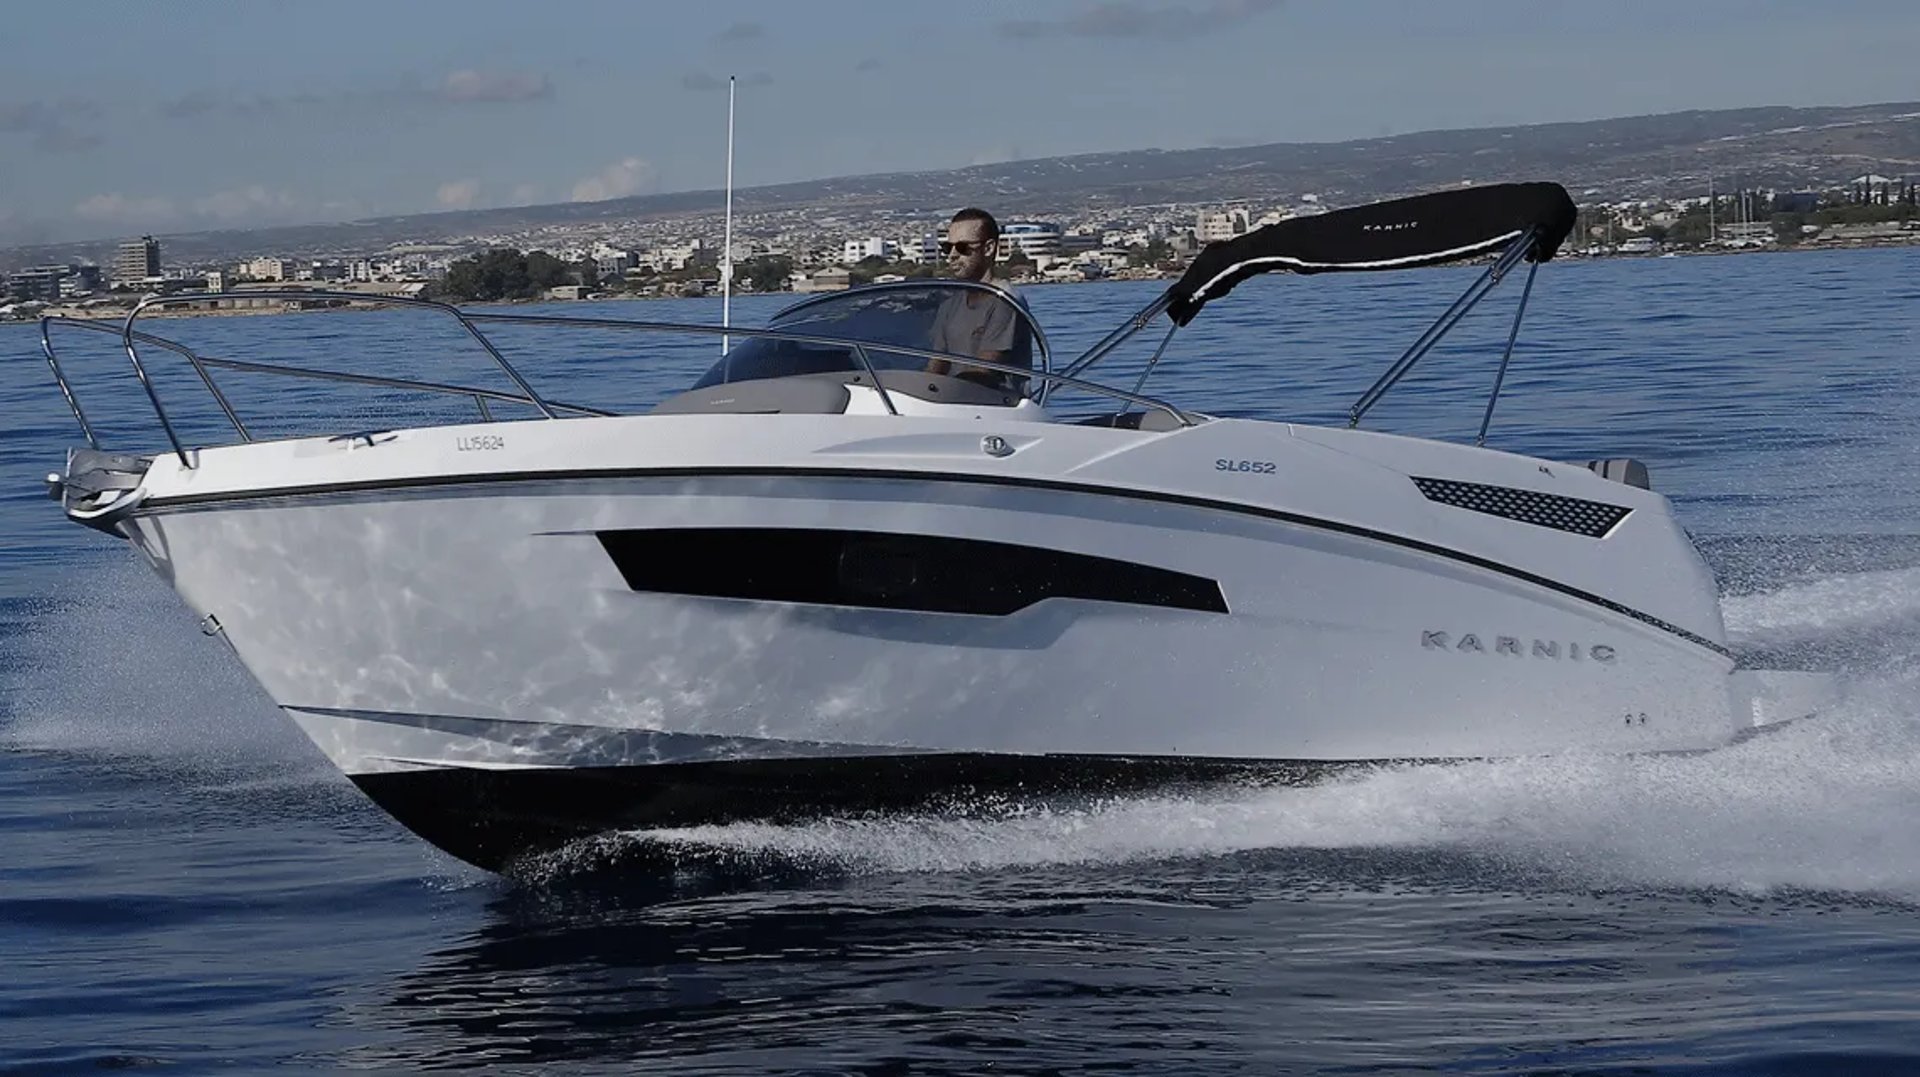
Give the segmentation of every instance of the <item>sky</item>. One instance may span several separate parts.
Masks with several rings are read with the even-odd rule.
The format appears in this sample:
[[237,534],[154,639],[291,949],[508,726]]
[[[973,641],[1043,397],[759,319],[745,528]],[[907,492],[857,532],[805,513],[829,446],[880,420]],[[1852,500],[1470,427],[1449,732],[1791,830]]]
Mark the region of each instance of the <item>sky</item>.
[[738,186],[1115,150],[1346,140],[1422,130],[1551,122],[1695,109],[1920,101],[1920,4],[1910,0],[1687,0],[1452,0],[973,0],[969,2],[574,0],[559,5],[497,0],[89,3],[10,5],[0,23],[0,245],[606,198],[722,185],[727,75],[738,77]]

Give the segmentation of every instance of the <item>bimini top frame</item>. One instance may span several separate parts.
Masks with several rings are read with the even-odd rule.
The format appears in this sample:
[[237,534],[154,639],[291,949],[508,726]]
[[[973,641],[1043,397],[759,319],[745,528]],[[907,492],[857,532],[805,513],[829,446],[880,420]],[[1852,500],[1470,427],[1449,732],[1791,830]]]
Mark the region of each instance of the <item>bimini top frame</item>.
[[[1254,275],[1279,270],[1301,274],[1392,270],[1496,256],[1483,274],[1348,410],[1351,427],[1523,258],[1533,263],[1478,437],[1482,443],[1507,368],[1538,263],[1551,259],[1575,224],[1577,209],[1563,187],[1552,183],[1524,183],[1467,188],[1371,204],[1311,217],[1285,220],[1231,240],[1209,244],[1176,283],[1064,368],[1076,377],[1164,313],[1172,323],[1167,337],[1198,315],[1203,306]],[[1162,340],[1147,368],[1149,373],[1169,341]]]
[[[503,371],[519,392],[505,392],[485,388],[203,356],[184,345],[134,328],[138,318],[149,310],[205,301],[203,296],[149,297],[138,304],[121,324],[54,316],[40,318],[42,350],[60,390],[92,449],[104,449],[58,357],[51,334],[55,326],[116,334],[181,466],[192,469],[194,463],[162,401],[139,351],[140,344],[163,349],[186,359],[243,444],[255,439],[212,375],[214,370],[230,370],[471,397],[482,421],[493,421],[489,403],[507,403],[532,407],[544,418],[615,415],[610,411],[552,400],[539,394],[479,327],[483,323],[720,336],[758,337],[807,344],[847,347],[873,384],[889,414],[900,414],[871,361],[870,350],[996,371],[1040,382],[1040,393],[1054,386],[1069,386],[1145,408],[1163,411],[1184,427],[1196,424],[1193,416],[1163,401],[1081,379],[1069,374],[896,345],[771,329],[537,314],[469,312],[435,300],[324,290],[285,292],[288,302],[321,301],[336,305],[358,304],[431,309],[457,320]],[[1036,341],[1044,358],[1046,340],[1036,332]]]

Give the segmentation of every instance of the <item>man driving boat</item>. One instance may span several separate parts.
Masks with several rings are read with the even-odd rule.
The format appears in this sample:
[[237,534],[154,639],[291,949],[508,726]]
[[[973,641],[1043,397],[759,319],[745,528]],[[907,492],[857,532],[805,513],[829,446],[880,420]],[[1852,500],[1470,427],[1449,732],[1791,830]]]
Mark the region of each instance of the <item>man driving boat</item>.
[[[1014,355],[1018,320],[1012,306],[987,292],[966,290],[947,297],[936,313],[931,330],[930,350],[996,362],[1020,364],[1021,357]],[[969,207],[956,213],[949,223],[946,239],[939,244],[950,274],[954,279],[1007,286],[991,279],[1000,243],[1000,229],[994,217],[983,209]],[[1006,387],[1007,376],[997,371],[932,359],[925,368],[929,373],[948,374],[1000,388]]]

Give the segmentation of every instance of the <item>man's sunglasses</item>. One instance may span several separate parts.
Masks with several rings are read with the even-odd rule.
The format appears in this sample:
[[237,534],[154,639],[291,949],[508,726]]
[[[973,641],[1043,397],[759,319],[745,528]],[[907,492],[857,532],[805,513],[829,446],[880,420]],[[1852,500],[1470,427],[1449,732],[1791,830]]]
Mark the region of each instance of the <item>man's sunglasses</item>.
[[938,243],[939,250],[942,255],[957,253],[964,257],[970,257],[979,250],[983,249],[986,243],[992,241],[949,241],[943,240]]

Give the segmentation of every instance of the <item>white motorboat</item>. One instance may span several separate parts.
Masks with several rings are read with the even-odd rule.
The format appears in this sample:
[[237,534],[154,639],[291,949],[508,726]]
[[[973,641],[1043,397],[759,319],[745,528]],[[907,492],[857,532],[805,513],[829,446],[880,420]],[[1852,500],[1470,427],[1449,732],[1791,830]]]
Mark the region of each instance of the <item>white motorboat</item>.
[[[126,538],[338,768],[402,823],[453,854],[488,869],[602,831],[1083,794],[1176,782],[1308,778],[1353,762],[1710,749],[1740,738],[1764,720],[1728,646],[1712,574],[1638,463],[1566,462],[1357,429],[1363,415],[1479,298],[1521,264],[1549,260],[1572,226],[1575,207],[1557,184],[1462,189],[1283,222],[1206,249],[1181,281],[1074,363],[1056,371],[1027,308],[991,285],[914,281],[808,298],[756,329],[730,327],[732,348],[700,382],[644,414],[614,414],[543,397],[485,335],[497,324],[719,335],[721,327],[473,311],[416,301],[460,321],[513,381],[515,393],[210,357],[134,328],[151,299],[116,327],[169,443],[159,452],[113,452],[98,442],[55,355],[51,331],[95,323],[43,322],[48,362],[88,440],[48,482],[73,520]],[[1347,429],[1213,417],[1087,380],[1088,368],[1163,314],[1177,327],[1254,272],[1371,270],[1491,258],[1479,280],[1354,406]],[[457,393],[479,402],[477,422],[253,440],[216,381],[235,370]],[[140,346],[163,346],[188,361],[238,432],[227,444],[183,443],[148,375]],[[929,328],[954,306],[1001,305],[1017,331],[987,357],[933,352]],[[1065,419],[1070,394],[1106,403],[1094,418]]]

